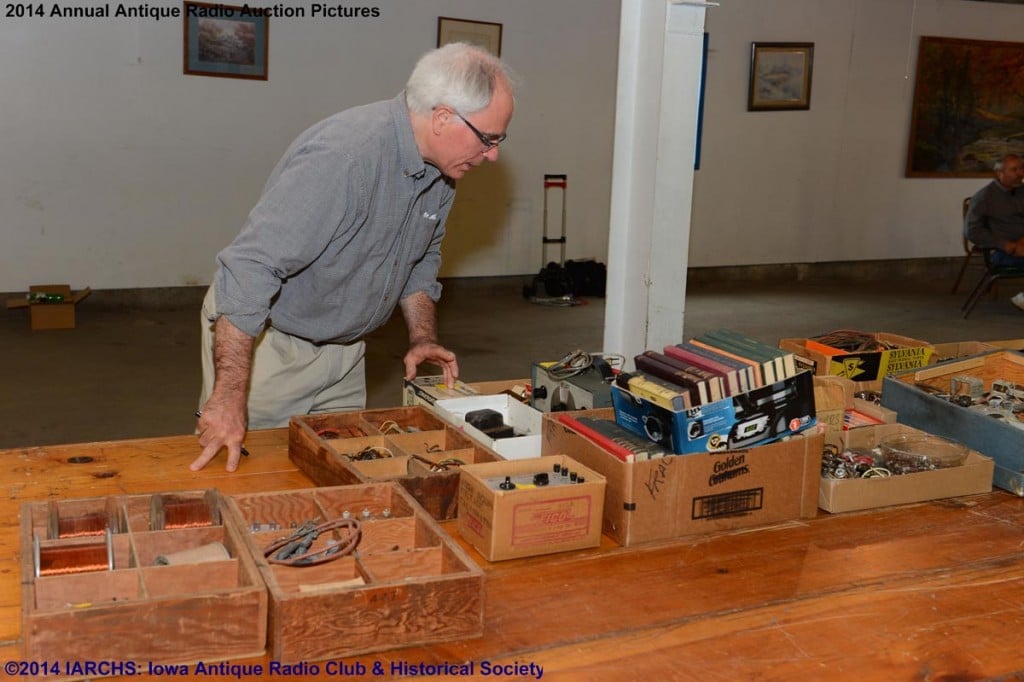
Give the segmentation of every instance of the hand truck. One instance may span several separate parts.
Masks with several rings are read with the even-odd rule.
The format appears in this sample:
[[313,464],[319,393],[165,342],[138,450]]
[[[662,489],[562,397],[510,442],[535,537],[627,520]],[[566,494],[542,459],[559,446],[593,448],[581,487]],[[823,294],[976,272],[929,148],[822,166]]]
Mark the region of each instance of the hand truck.
[[[565,306],[574,305],[578,303],[573,291],[573,284],[565,269],[566,251],[566,218],[567,174],[544,174],[542,261],[540,273],[533,278],[532,284],[524,286],[523,292],[524,298],[534,303]],[[558,237],[549,235],[549,193],[551,189],[562,190],[560,232]],[[547,247],[551,244],[559,244],[559,262],[547,261]]]
[[[548,244],[560,244],[560,254],[559,265],[564,268],[566,251],[566,209],[567,187],[567,174],[544,174],[544,181],[543,220],[542,251],[542,267],[546,266],[546,250]],[[548,209],[549,191],[553,188],[562,190],[560,237],[548,237]]]

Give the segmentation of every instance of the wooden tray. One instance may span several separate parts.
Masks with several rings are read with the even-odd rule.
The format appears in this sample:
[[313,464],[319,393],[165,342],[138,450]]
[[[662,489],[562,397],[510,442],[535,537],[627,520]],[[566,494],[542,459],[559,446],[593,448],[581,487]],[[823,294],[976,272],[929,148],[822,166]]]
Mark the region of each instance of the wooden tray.
[[[214,490],[155,495],[131,495],[23,504],[20,529],[22,592],[22,657],[27,660],[91,661],[96,659],[169,663],[188,663],[262,655],[266,641],[267,595],[260,572],[237,526],[221,523],[225,500]],[[217,542],[227,550],[227,558],[207,563],[157,566],[156,558]],[[170,514],[163,520],[162,510],[181,501],[209,509],[206,526],[172,526]],[[83,572],[77,569],[96,565],[97,571]],[[109,541],[103,528],[110,528]]]
[[[483,633],[483,572],[402,487],[391,481],[371,484],[237,495],[228,499],[228,515],[233,525],[251,530],[244,538],[269,591],[269,652],[272,659],[284,662],[312,661],[422,644],[478,637]],[[273,564],[264,559],[263,548],[282,535],[282,531],[256,530],[271,524],[284,529],[310,521],[322,522],[347,516],[360,520],[362,537],[354,553],[320,565],[296,567]],[[316,542],[330,541],[322,535]]]
[[[386,481],[394,481],[402,485],[433,518],[443,520],[456,519],[460,476],[458,466],[450,466],[444,471],[433,471],[431,465],[454,458],[468,464],[502,460],[499,455],[445,422],[424,407],[409,407],[298,416],[292,418],[289,425],[289,457],[317,486],[334,486]],[[367,448],[375,448],[390,454],[388,458],[360,461],[357,455]]]

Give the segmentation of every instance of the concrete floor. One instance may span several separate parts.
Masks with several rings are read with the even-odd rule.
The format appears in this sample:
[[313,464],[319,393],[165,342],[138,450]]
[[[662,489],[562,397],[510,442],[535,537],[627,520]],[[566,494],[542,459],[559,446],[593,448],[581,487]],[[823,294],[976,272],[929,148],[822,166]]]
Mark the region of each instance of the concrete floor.
[[[96,292],[78,306],[77,329],[31,332],[25,310],[0,310],[0,344],[5,360],[0,377],[0,448],[183,434],[192,432],[200,380],[198,313],[202,289],[171,290],[155,304],[129,304],[115,292]],[[933,342],[1024,338],[1024,314],[1009,303],[1014,283],[1004,284],[998,295],[983,298],[968,321],[961,318],[959,308],[976,276],[969,275],[959,294],[949,294],[951,278],[922,281],[736,282],[692,285],[686,299],[685,334],[686,338],[724,326],[775,344],[780,338],[810,336],[838,329],[890,332]],[[528,377],[532,361],[554,359],[573,349],[602,350],[604,299],[587,299],[586,304],[569,308],[536,306],[521,298],[525,277],[448,280],[439,310],[442,341],[458,354],[462,379],[467,382]],[[368,407],[400,405],[406,332],[399,315],[368,339]]]

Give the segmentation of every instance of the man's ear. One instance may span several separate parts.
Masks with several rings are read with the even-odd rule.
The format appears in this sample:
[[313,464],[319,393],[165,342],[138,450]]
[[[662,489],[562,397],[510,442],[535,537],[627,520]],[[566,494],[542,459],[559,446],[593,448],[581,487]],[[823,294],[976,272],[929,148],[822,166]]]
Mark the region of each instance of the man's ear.
[[441,105],[434,108],[431,113],[431,130],[435,135],[439,135],[445,126],[447,125],[451,118],[451,111],[443,105]]

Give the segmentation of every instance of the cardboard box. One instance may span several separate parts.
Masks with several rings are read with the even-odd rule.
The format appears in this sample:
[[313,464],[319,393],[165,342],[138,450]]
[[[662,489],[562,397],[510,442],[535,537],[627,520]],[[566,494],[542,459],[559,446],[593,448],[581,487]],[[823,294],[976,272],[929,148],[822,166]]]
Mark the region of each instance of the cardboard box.
[[[179,663],[261,656],[265,647],[268,605],[266,587],[244,539],[245,532],[226,518],[225,500],[214,490],[149,495],[133,495],[28,503],[21,507],[20,547],[22,620],[21,659],[39,661],[145,661]],[[157,558],[204,546],[220,543],[219,558],[210,562],[158,565]],[[191,525],[170,523],[172,506],[184,512]]]
[[[289,457],[318,487],[387,481],[400,483],[433,518],[440,520],[454,519],[457,515],[459,468],[461,464],[499,460],[500,456],[443,421],[423,406],[295,416],[289,422]],[[359,454],[368,448],[376,448],[383,458],[367,459]]]
[[[821,477],[819,508],[832,513],[852,511],[952,497],[991,492],[994,463],[992,459],[971,450],[965,463],[961,466],[880,478],[837,479]],[[860,428],[843,433],[841,448],[873,449],[886,437],[904,433],[922,433],[916,429],[900,424],[885,424]]]
[[817,375],[835,375],[858,381],[879,381],[886,375],[927,365],[934,349],[928,342],[888,333],[878,332],[870,334],[873,339],[894,346],[892,350],[851,353],[839,351],[833,354],[826,354],[820,349],[820,345],[808,344],[809,338],[790,338],[780,340],[778,347],[814,361]]
[[7,299],[7,307],[11,309],[28,307],[30,314],[31,330],[70,329],[76,327],[75,306],[92,292],[89,287],[77,292],[72,293],[70,286],[66,284],[56,284],[54,285],[31,285],[29,293],[41,293],[58,294],[64,297],[62,303],[39,303],[31,302],[26,298]]
[[929,364],[936,364],[996,350],[1000,350],[997,346],[998,342],[962,341],[960,342],[953,342],[933,344],[934,351]]
[[[439,400],[434,405],[435,410],[440,417],[506,459],[517,459],[539,457],[541,452],[540,443],[540,433],[542,413],[508,395],[480,395],[455,399]],[[518,435],[513,437],[494,439],[466,422],[465,415],[469,412],[482,409],[491,409],[500,413],[505,424],[511,426]]]
[[[730,530],[816,516],[824,435],[821,427],[810,429],[785,441],[742,450],[681,455],[628,463],[620,460],[558,420],[558,413],[544,416],[543,454],[564,453],[607,478],[603,523],[604,533],[624,546],[690,535]],[[565,414],[614,419],[614,409],[600,409]]]
[[451,399],[479,395],[501,394],[507,391],[529,398],[529,381],[525,379],[466,383],[456,380],[454,388],[449,389],[445,383],[443,376],[426,376],[404,381],[403,388],[403,406],[420,406],[432,408],[437,400]]
[[996,350],[1000,349],[1020,351],[1024,350],[1024,339],[1007,339],[1003,340],[994,340],[983,342],[983,345],[989,346]]
[[1012,415],[996,418],[982,412],[962,407],[936,394],[950,392],[952,378],[963,375],[979,377],[986,392],[990,389],[993,380],[1002,379],[1024,384],[1024,355],[1011,351],[996,351],[886,378],[882,395],[882,404],[898,413],[898,422],[960,442],[995,460],[993,485],[1024,497],[1024,431],[1011,423]]
[[815,401],[815,411],[817,422],[826,428],[826,443],[838,443],[840,435],[851,428],[862,428],[850,419],[850,415],[861,415],[867,420],[883,423],[894,423],[898,420],[896,413],[871,401],[856,397],[860,390],[856,382],[837,376],[815,376],[813,380]]
[[616,422],[621,426],[678,454],[735,449],[773,441],[811,427],[815,422],[812,375],[805,370],[783,381],[683,411],[673,411],[632,394],[616,385],[611,386]]
[[[495,561],[597,547],[600,543],[606,480],[599,473],[564,455],[554,455],[532,459],[469,465],[463,468],[460,486],[458,528],[460,535],[490,561]],[[566,482],[568,477],[554,472],[556,463],[560,471],[567,470],[585,478],[582,483]],[[552,483],[545,485],[530,484],[535,474],[547,474]],[[504,490],[499,486],[506,477],[515,485],[517,479],[524,480],[515,489]]]
[[[400,485],[390,482],[372,484],[238,495],[228,498],[228,513],[238,527],[247,528],[273,520],[283,529],[312,520],[334,520],[344,518],[346,512],[359,520],[361,537],[355,552],[320,565],[297,567],[272,564],[264,556],[264,547],[281,537],[282,531],[250,531],[244,537],[269,592],[268,655],[273,660],[290,663],[337,658],[414,645],[423,645],[481,636],[483,631],[483,572]],[[326,546],[330,539],[345,541],[347,531],[327,531],[314,541],[313,550]]]

